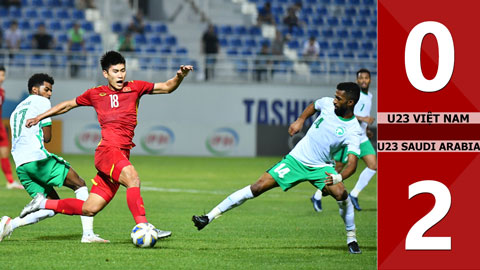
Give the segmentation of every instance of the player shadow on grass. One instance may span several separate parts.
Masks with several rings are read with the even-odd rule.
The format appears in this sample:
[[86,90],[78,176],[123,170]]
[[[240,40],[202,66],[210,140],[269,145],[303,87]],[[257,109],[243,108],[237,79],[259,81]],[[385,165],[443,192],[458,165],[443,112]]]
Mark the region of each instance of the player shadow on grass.
[[[47,241],[56,240],[78,240],[79,238],[79,234],[70,234],[68,235],[48,235],[36,237],[35,240]],[[81,235],[80,236],[81,238]]]

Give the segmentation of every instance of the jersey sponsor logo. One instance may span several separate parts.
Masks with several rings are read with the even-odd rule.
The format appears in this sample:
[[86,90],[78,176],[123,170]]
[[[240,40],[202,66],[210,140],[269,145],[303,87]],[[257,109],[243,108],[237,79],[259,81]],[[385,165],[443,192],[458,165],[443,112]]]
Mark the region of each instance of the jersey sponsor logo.
[[214,155],[220,156],[224,156],[229,154],[233,152],[237,147],[239,143],[239,135],[234,129],[225,127],[214,130],[207,138],[206,143],[206,148]]
[[100,95],[98,96],[102,96],[102,97],[107,95],[107,94],[103,92],[98,94]]
[[163,153],[169,149],[173,144],[175,140],[175,136],[172,130],[165,126],[155,126],[148,131],[145,136],[141,137],[141,146],[144,150],[150,154],[159,154]]
[[90,124],[81,129],[80,133],[76,134],[75,139],[75,144],[79,150],[80,149],[82,152],[89,153],[93,153],[98,145],[101,139],[101,130],[99,125],[97,124]]
[[345,129],[342,127],[337,127],[335,131],[336,135],[340,137],[341,135],[342,137],[345,133]]

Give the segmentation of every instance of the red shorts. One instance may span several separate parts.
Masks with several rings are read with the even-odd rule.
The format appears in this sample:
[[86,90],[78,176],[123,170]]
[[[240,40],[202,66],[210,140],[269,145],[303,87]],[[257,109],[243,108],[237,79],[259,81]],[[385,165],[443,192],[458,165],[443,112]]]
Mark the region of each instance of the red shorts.
[[6,130],[5,125],[4,127],[3,123],[0,123],[0,147],[8,147],[9,145],[9,139]]
[[118,181],[121,172],[124,167],[131,165],[129,160],[130,150],[126,149],[121,149],[117,147],[107,146],[100,146],[96,148],[95,157],[95,166],[98,172],[93,181],[91,193],[95,193],[103,198],[109,203],[116,193],[120,185]]

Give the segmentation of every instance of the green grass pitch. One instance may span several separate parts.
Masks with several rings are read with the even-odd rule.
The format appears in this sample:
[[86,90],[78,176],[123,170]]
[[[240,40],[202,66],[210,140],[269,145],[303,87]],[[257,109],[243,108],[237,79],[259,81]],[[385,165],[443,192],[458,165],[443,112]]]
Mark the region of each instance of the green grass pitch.
[[[309,183],[303,183],[286,192],[276,188],[230,211],[214,221],[200,232],[194,227],[191,218],[193,214],[202,214],[207,212],[232,192],[256,181],[263,172],[279,161],[281,157],[240,158],[168,157],[134,156],[130,159],[139,173],[142,184],[142,195],[146,207],[147,219],[158,228],[173,231],[172,237],[159,241],[153,250],[136,248],[131,242],[129,233],[135,224],[126,204],[125,188],[121,187],[113,201],[95,217],[94,230],[103,237],[110,240],[110,244],[81,244],[81,223],[79,217],[58,215],[35,224],[17,229],[10,238],[0,242],[0,269],[337,269],[376,269],[377,252],[376,227],[376,176],[359,196],[363,211],[356,213],[357,236],[363,255],[348,254],[344,225],[338,213],[338,207],[333,198],[329,197],[323,199],[324,212],[315,213],[309,199],[315,190]],[[30,198],[24,190],[8,190],[1,183],[0,192],[0,215],[17,216]],[[93,165],[93,156],[81,155],[63,155],[90,186],[96,171]],[[356,174],[345,182],[349,190],[353,187],[359,174],[364,169],[364,162],[360,161]],[[56,190],[62,198],[74,197],[74,193],[65,187]]]

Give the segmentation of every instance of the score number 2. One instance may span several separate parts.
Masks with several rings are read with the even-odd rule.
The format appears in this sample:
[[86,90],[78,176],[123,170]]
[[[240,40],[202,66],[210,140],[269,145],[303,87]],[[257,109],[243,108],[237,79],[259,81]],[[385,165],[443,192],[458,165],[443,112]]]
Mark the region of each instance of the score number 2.
[[[405,67],[408,79],[415,88],[423,92],[433,92],[438,91],[444,88],[450,80],[453,73],[454,65],[454,43],[450,32],[444,25],[438,22],[428,21],[416,25],[411,31],[407,39],[405,50]],[[429,193],[435,196],[435,204],[433,209],[425,216],[412,226],[407,235],[405,245],[405,250],[451,250],[451,237],[423,237],[424,233],[445,217],[449,210],[451,205],[451,195],[449,189],[443,184],[437,181],[429,180],[425,180],[409,185],[409,199],[421,193]],[[431,80],[427,80],[423,75],[420,61],[422,41],[427,34],[432,34],[436,37],[438,46],[438,68],[436,76]]]

